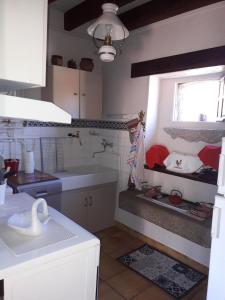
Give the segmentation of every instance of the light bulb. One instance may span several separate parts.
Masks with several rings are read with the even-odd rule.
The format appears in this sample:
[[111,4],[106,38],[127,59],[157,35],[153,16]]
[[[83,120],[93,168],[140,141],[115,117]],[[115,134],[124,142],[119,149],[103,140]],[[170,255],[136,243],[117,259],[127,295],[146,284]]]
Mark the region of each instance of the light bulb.
[[112,24],[107,24],[105,25],[106,31],[106,36],[111,36],[112,28]]
[[113,46],[109,45],[102,45],[104,46],[100,47],[99,52],[100,59],[104,62],[110,62],[114,61],[114,59],[116,55],[116,50]]

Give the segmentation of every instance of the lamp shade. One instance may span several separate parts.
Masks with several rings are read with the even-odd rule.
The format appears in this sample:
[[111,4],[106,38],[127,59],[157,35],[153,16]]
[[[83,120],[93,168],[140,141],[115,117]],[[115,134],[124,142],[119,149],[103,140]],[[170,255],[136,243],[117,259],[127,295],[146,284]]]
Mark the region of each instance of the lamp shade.
[[106,3],[102,5],[103,13],[93,24],[88,27],[87,31],[90,36],[94,36],[94,38],[102,40],[104,40],[107,34],[111,35],[110,36],[113,41],[123,40],[129,36],[129,32],[117,16],[118,6],[114,4],[110,3]]

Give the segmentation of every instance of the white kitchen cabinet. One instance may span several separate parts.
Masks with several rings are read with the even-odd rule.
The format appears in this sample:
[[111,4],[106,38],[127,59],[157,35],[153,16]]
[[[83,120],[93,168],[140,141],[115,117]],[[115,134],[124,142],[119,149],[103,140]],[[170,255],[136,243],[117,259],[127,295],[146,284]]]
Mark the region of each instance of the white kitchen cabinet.
[[37,86],[45,86],[47,39],[47,16],[48,0],[37,0],[33,1],[27,0],[22,0],[18,1],[12,0],[0,0],[0,38],[1,42],[0,51],[0,91],[9,91]]
[[47,73],[47,81],[46,88],[42,88],[42,100],[52,101],[59,106],[72,115],[72,118],[76,118],[97,119],[101,118],[102,108],[102,82],[101,75],[97,73],[93,72],[89,72],[58,66],[49,66]]
[[107,228],[113,225],[114,223],[115,201],[115,185],[111,184],[107,185],[104,186],[104,187],[91,190],[88,193],[88,225],[88,229],[92,232],[96,232],[105,228]]
[[49,66],[47,73],[47,81],[46,88],[42,88],[42,100],[52,101],[57,105],[66,111],[71,114],[72,118],[79,118],[79,70],[72,69],[59,66]]
[[87,228],[87,218],[88,196],[86,192],[78,191],[74,192],[74,190],[68,190],[70,191],[66,191],[62,192],[61,197],[61,212],[72,220],[73,220],[80,225],[85,228]]
[[100,119],[102,114],[102,79],[100,74],[98,73],[92,72],[88,72],[80,70],[80,118],[85,119]]
[[31,269],[27,269],[24,273],[20,274],[16,273],[5,280],[4,291],[4,300],[41,300],[59,300],[63,299],[72,300],[76,299],[83,300],[95,300],[97,283],[97,264],[96,257],[98,257],[98,247],[94,247],[56,261],[50,262]]
[[116,183],[106,184],[86,189],[76,189],[62,192],[61,201],[61,212],[74,221],[88,230],[92,232],[96,232],[103,229],[110,227],[114,224],[115,198],[116,188]]
[[211,231],[212,238],[211,251],[209,271],[209,278],[208,285],[207,300],[224,300],[225,298],[224,278],[225,262],[224,258],[225,224],[225,198],[219,195],[215,197],[215,202],[213,214],[212,228]]
[[[14,238],[14,243],[9,245],[2,234],[0,240],[0,299],[9,300],[60,300],[64,299],[71,300],[96,300],[98,281],[99,255],[100,242],[97,238],[64,216],[53,208],[49,207],[49,212],[52,221],[63,227],[68,232],[61,238],[51,242],[48,238],[49,244],[42,245],[42,238],[28,239],[24,236],[21,236],[18,244],[12,232],[9,232],[7,236]],[[6,201],[0,211],[0,217],[5,217],[14,213],[18,213],[31,210],[33,203],[35,199],[25,193],[20,193],[6,197]],[[22,255],[16,255],[14,246],[17,244],[24,249]],[[57,231],[52,231],[51,235],[57,237]],[[5,225],[3,219],[1,219],[0,227]],[[27,244],[35,246],[32,251]],[[47,225],[45,230],[47,231],[49,227]]]

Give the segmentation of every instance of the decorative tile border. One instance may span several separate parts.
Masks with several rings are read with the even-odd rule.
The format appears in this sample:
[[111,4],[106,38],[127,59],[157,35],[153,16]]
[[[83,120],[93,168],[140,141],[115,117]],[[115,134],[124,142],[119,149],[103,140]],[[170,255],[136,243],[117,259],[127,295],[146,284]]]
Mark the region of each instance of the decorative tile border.
[[65,124],[49,122],[29,121],[24,121],[23,123],[24,127],[54,127],[75,128],[97,128],[101,129],[122,130],[128,130],[127,123],[127,122],[120,121],[102,120],[98,120],[78,119],[73,119],[71,124]]
[[221,142],[223,136],[224,138],[225,134],[225,130],[221,130],[203,129],[189,129],[177,128],[167,127],[163,129],[165,130],[164,131],[174,139],[179,138],[183,139],[189,142],[202,142],[214,144],[215,143]]

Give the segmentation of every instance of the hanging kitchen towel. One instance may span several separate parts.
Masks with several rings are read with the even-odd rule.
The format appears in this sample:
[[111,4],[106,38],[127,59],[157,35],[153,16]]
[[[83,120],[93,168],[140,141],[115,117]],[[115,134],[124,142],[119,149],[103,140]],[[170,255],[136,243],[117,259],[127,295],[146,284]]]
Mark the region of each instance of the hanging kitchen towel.
[[134,134],[134,136],[133,141],[131,146],[130,153],[128,161],[128,165],[130,166],[130,179],[133,184],[135,184],[136,189],[141,189],[141,184],[144,180],[144,167],[145,159],[144,138],[144,131],[143,126],[140,121]]

